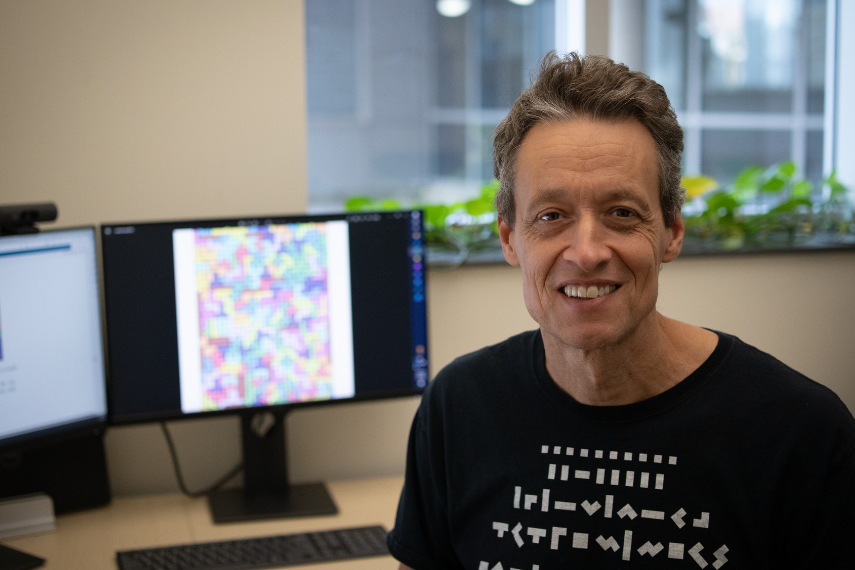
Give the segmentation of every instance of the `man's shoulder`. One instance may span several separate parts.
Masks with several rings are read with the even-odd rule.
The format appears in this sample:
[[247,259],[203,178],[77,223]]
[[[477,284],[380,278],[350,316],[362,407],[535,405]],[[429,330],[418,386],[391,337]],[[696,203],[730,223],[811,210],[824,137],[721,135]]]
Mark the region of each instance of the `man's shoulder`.
[[834,394],[831,390],[798,371],[771,354],[757,347],[746,342],[734,335],[716,331],[722,342],[729,343],[727,358],[724,362],[731,370],[750,377],[758,381],[767,381],[786,384],[796,390],[806,390]]
[[851,417],[847,407],[833,390],[801,373],[772,355],[748,343],[733,335],[717,332],[724,343],[729,343],[727,354],[721,365],[721,372],[734,379],[733,389],[737,389],[762,401],[764,406],[771,404],[781,406],[780,411],[787,407],[800,408],[803,413],[811,408],[821,415],[834,410],[842,415]]
[[467,369],[471,367],[485,366],[506,364],[510,360],[519,359],[527,361],[531,361],[534,344],[540,336],[539,329],[522,332],[496,344],[490,345],[456,358],[440,372],[452,372],[458,369]]
[[488,346],[458,357],[441,369],[428,388],[432,392],[442,392],[480,389],[488,384],[495,388],[498,377],[522,377],[533,373],[534,353],[540,338],[540,331],[536,329],[515,335],[501,342]]

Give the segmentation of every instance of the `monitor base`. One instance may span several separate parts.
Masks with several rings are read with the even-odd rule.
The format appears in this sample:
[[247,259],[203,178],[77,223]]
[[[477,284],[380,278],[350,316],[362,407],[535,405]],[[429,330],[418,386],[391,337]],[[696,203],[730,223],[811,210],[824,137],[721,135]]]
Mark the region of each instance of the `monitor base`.
[[242,489],[229,489],[215,492],[208,497],[213,523],[218,524],[280,518],[319,516],[338,514],[338,510],[324,484],[319,483],[290,485],[287,490],[279,492],[269,492],[258,494],[248,494]]
[[45,563],[45,559],[31,555],[26,553],[0,544],[0,570],[27,570],[39,567]]

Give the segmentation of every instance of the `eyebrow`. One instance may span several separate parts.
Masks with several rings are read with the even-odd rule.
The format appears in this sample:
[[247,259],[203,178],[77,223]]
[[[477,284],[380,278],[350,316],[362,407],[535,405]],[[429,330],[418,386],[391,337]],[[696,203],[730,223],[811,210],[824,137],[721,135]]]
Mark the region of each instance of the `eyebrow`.
[[604,202],[625,201],[632,202],[637,205],[647,208],[650,206],[645,199],[640,198],[638,193],[632,191],[627,189],[618,189],[616,190],[610,190],[603,193],[600,200]]
[[559,200],[565,196],[566,191],[555,188],[547,189],[537,195],[538,196],[528,204],[527,212],[531,212],[533,210],[539,209],[543,204]]
[[[625,188],[620,188],[613,190],[607,190],[598,194],[598,201],[603,202],[631,202],[638,207],[650,211],[650,206],[644,198],[639,197],[638,193]],[[551,188],[543,191],[528,205],[527,211],[530,212],[538,209],[544,205],[551,202],[560,201],[566,196],[567,191],[556,188]]]

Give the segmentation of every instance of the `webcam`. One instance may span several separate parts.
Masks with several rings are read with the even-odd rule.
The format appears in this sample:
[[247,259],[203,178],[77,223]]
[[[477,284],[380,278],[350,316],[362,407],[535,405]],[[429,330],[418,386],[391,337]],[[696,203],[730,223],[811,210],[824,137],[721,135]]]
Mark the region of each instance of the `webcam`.
[[38,228],[34,225],[38,222],[49,222],[57,220],[58,210],[54,203],[47,202],[45,203],[10,205],[0,205],[0,235],[9,235],[38,233]]

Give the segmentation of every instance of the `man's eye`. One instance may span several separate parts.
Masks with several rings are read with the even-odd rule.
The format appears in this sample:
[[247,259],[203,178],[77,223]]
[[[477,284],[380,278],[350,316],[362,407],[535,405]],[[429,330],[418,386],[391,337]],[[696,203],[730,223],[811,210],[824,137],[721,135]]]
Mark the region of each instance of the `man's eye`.
[[556,212],[548,212],[550,213],[542,214],[539,219],[542,221],[553,221],[559,219],[560,215]]
[[613,211],[613,213],[618,217],[627,218],[631,217],[635,215],[633,211],[625,208],[619,208]]

